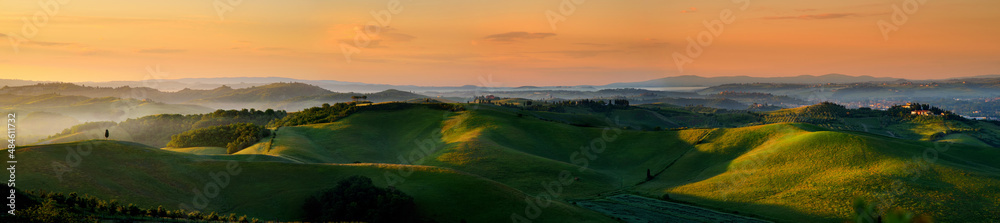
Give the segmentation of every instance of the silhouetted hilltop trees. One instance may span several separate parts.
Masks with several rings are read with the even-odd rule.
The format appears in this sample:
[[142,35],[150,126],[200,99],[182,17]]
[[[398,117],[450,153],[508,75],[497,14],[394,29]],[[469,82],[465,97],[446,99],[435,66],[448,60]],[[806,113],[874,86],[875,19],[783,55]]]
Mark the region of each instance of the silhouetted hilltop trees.
[[337,103],[332,105],[325,103],[319,107],[314,107],[290,114],[284,118],[272,121],[268,126],[276,127],[277,126],[291,126],[333,122],[359,111],[397,110],[418,107],[426,107],[434,109],[457,111],[464,110],[464,106],[456,104],[436,103],[415,104],[411,103],[388,103],[374,104],[363,106],[359,106],[355,103]]

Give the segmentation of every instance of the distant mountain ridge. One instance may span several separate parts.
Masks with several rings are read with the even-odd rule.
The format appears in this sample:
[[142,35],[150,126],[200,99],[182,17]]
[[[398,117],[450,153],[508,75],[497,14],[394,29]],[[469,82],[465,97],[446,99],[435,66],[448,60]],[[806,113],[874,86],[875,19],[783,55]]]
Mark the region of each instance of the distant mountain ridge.
[[193,104],[211,107],[218,109],[265,108],[272,108],[294,110],[315,106],[324,103],[331,103],[351,101],[351,96],[358,96],[369,95],[367,99],[375,102],[390,101],[404,101],[417,98],[426,98],[427,96],[396,90],[387,90],[375,93],[338,93],[313,85],[294,82],[281,82],[243,88],[235,88],[225,85],[208,90],[184,89],[174,92],[166,92],[147,87],[102,87],[86,86],[70,83],[40,83],[32,85],[0,88],[0,94],[31,95],[44,95],[48,94],[71,95],[99,98],[111,97],[118,98],[128,98],[142,100],[148,99],[153,101],[177,104]]
[[[74,82],[79,85],[115,88],[125,86],[136,88],[143,87],[171,92],[185,89],[206,90],[214,89],[224,85],[235,88],[244,88],[267,85],[272,83],[285,82],[290,83],[294,82],[312,85],[336,92],[351,92],[372,93],[392,89],[407,91],[420,91],[418,92],[473,90],[481,88],[474,85],[452,86],[425,86],[378,84],[329,80],[308,80],[280,77],[220,77],[212,78],[155,79],[139,81]],[[995,74],[961,77],[919,80],[889,77],[855,76],[836,73],[816,76],[812,75],[803,75],[787,77],[763,77],[741,76],[705,77],[693,75],[674,76],[635,82],[622,82],[603,85],[549,86],[527,86],[489,87],[493,90],[531,90],[555,88],[569,90],[592,90],[604,88],[676,87],[709,87],[727,84],[750,83],[778,83],[801,84],[838,83],[889,82],[902,81],[925,82],[972,79],[989,79],[1000,78],[1000,74]],[[23,86],[41,83],[66,83],[54,81],[39,81],[12,79],[0,79],[0,86]]]
[[853,76],[841,74],[828,74],[819,76],[805,75],[790,77],[762,77],[740,76],[710,77],[705,77],[689,75],[670,77],[638,82],[628,82],[605,85],[602,87],[687,87],[696,86],[705,87],[716,86],[725,84],[748,83],[783,83],[806,84],[829,83],[849,83],[872,82],[892,82],[906,79],[892,78],[878,78],[870,76]]

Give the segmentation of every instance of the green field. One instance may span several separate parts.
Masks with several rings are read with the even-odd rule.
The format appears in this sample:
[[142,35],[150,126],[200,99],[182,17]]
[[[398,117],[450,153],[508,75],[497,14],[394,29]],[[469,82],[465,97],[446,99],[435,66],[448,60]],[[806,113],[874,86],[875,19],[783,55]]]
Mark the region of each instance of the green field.
[[[1000,203],[1000,149],[979,145],[960,135],[946,137],[940,142],[902,139],[864,131],[834,130],[811,124],[785,123],[741,127],[654,131],[634,126],[650,119],[645,110],[629,110],[600,113],[582,111],[552,112],[528,111],[489,105],[467,105],[465,111],[448,111],[419,106],[404,109],[358,112],[333,123],[279,127],[273,141],[266,139],[233,155],[217,155],[220,148],[172,148],[164,150],[115,141],[89,141],[28,147],[20,152],[24,163],[64,162],[68,147],[89,143],[96,148],[60,180],[49,165],[24,170],[25,188],[86,193],[147,205],[177,206],[180,202],[191,202],[192,189],[211,181],[207,174],[224,169],[228,160],[238,160],[243,170],[206,210],[237,213],[269,220],[296,220],[302,200],[350,175],[367,175],[384,187],[392,180],[401,191],[414,196],[422,214],[441,222],[507,221],[512,213],[524,214],[525,196],[552,195],[551,189],[543,186],[568,174],[570,180],[555,196],[558,201],[544,210],[538,221],[614,221],[598,212],[572,205],[572,201],[601,199],[620,193],[659,198],[666,194],[673,200],[727,212],[737,212],[780,222],[842,222],[852,217],[851,202],[859,196],[888,207],[900,207],[945,222],[976,220],[998,221]],[[385,178],[400,169],[416,168],[411,177]],[[665,119],[657,117],[651,126],[680,121],[666,113]],[[853,126],[877,125],[877,119],[857,119]],[[676,111],[677,117],[690,117],[696,114]],[[656,176],[647,182],[647,171]],[[913,127],[915,135],[926,131]],[[946,140],[966,140],[957,144]]]
[[[386,186],[384,174],[413,170],[412,174],[402,183],[394,185],[400,190],[414,197],[422,215],[444,222],[456,222],[463,219],[474,222],[494,221],[497,217],[523,212],[525,193],[488,179],[445,168],[382,164],[300,164],[269,161],[259,158],[245,157],[238,162],[239,173],[231,176],[231,180],[209,203],[204,212],[208,211],[241,213],[266,220],[295,221],[301,214],[301,207],[306,197],[316,195],[320,190],[332,187],[338,180],[354,175],[370,176],[378,186]],[[227,170],[229,162],[195,155],[163,151],[140,145],[115,141],[94,140],[73,143],[26,147],[22,149],[20,163],[45,163],[64,160],[68,149],[93,148],[88,154],[80,159],[79,165],[60,175],[48,165],[25,165],[22,189],[54,191],[71,191],[153,207],[160,205],[175,209],[181,202],[190,205],[195,194],[191,191],[213,181],[209,174]],[[598,222],[611,220],[599,214],[557,201],[547,208],[539,220],[553,222],[563,221]]]

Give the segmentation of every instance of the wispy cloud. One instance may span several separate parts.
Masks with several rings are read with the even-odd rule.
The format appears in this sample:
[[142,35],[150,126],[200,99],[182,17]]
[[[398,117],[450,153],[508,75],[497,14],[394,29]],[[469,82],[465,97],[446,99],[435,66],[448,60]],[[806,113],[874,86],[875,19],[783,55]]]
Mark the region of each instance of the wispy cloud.
[[576,58],[581,58],[592,57],[610,53],[618,53],[623,51],[617,50],[563,50],[559,51],[549,51],[535,52],[538,53],[547,53],[564,55],[564,56]]
[[580,45],[591,46],[600,47],[609,46],[609,44],[595,43],[582,42],[580,43],[576,43],[574,44]]
[[186,50],[180,49],[144,49],[137,51],[140,53],[160,54],[166,54],[177,53],[186,52]]
[[681,11],[681,13],[693,13],[698,12],[698,9],[694,7],[691,7],[687,9]]
[[797,16],[777,16],[763,17],[763,19],[776,20],[796,19],[807,20],[835,19],[841,18],[854,17],[865,16],[857,13],[824,13],[822,14],[801,15]]
[[265,51],[290,51],[290,49],[282,47],[260,47],[262,48],[258,48],[258,50]]
[[555,33],[540,33],[518,32],[509,32],[507,33],[495,34],[484,37],[487,41],[506,42],[510,42],[524,40],[543,39],[549,37],[555,36]]
[[68,46],[75,45],[75,43],[57,42],[52,42],[34,41],[24,43],[27,45],[47,46]]
[[386,33],[380,34],[381,37],[387,40],[394,41],[407,42],[417,38],[411,35],[400,33],[396,33],[392,32],[390,33]]

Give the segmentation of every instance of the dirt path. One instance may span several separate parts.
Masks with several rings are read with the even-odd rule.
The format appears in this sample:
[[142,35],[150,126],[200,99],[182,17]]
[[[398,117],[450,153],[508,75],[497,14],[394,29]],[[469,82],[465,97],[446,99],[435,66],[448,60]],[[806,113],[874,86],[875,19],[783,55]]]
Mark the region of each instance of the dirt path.
[[739,222],[766,223],[770,221],[716,211],[704,208],[654,199],[628,194],[620,194],[598,199],[581,201],[577,201],[576,205],[593,210],[623,221],[631,223],[664,222],[681,222],[685,223],[708,222]]

